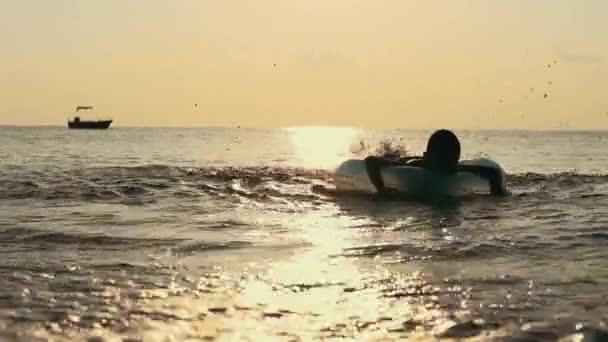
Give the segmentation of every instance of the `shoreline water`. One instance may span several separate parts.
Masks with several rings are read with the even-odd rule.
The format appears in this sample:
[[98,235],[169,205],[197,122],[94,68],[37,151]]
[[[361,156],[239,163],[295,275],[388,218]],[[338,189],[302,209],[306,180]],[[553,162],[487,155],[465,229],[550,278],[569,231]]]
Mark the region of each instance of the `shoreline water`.
[[[352,156],[350,145],[360,143],[361,133],[348,130],[144,129],[115,129],[100,134],[74,133],[62,128],[0,128],[0,328],[0,340],[30,341],[32,335],[54,340],[84,340],[98,335],[107,340],[270,340],[287,341],[342,338],[354,340],[447,339],[574,339],[576,334],[601,337],[608,315],[602,290],[608,282],[608,266],[603,257],[608,215],[602,209],[608,202],[608,160],[603,147],[608,137],[593,133],[461,133],[463,149],[468,156],[486,155],[500,162],[507,169],[512,195],[502,199],[475,197],[447,203],[385,202],[372,197],[337,193],[332,190],[332,166]],[[415,152],[424,147],[426,132],[363,131],[370,147],[388,136]]]

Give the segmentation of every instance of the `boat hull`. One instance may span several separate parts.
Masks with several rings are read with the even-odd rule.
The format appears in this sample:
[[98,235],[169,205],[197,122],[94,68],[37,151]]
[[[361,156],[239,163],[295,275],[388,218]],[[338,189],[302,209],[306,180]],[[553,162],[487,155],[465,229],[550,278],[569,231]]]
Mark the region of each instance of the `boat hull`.
[[108,129],[113,121],[114,120],[103,120],[99,121],[77,121],[79,122],[72,121],[68,121],[68,127],[71,129]]

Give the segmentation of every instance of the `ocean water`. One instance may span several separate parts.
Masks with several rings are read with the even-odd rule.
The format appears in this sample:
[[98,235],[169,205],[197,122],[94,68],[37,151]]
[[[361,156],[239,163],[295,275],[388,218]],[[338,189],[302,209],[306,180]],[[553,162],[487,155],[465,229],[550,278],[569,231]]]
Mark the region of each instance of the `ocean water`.
[[113,128],[107,131],[80,131],[57,127],[0,127],[0,341],[263,341],[362,340],[367,341],[460,339],[526,341],[607,337],[608,233],[608,134],[601,132],[485,132],[458,131],[465,158],[484,156],[499,162],[509,174],[510,195],[502,199],[483,196],[432,203],[381,200],[369,195],[341,193],[332,186],[333,169],[344,159],[361,157],[380,148],[386,140],[413,153],[422,152],[429,131],[377,131],[316,127],[267,130],[232,128]]

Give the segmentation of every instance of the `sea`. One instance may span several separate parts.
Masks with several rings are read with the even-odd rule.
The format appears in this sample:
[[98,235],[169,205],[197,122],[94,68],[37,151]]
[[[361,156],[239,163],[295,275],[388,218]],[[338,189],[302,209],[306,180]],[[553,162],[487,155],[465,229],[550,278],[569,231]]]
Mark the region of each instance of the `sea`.
[[296,127],[276,129],[225,128],[114,128],[99,131],[69,130],[64,127],[0,127],[0,341],[395,341],[399,340],[592,341],[608,339],[608,133],[602,132],[455,131],[461,140],[463,158],[487,157],[499,163],[508,174],[508,197],[477,196],[421,202],[406,199],[386,200],[370,194],[342,192],[334,186],[334,169],[343,161],[393,149],[412,154],[422,153],[430,131],[396,130],[371,130],[343,127]]

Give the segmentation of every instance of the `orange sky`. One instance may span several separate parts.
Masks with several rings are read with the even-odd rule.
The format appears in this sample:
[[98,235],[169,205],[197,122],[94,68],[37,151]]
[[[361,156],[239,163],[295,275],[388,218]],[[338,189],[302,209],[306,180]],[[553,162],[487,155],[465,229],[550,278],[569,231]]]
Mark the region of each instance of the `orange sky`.
[[114,117],[116,126],[240,126],[342,125],[362,127],[429,128],[433,127],[511,129],[608,129],[608,20],[608,2],[597,0],[580,1],[544,0],[531,1],[465,0],[460,1],[356,0],[309,1],[281,0],[235,1],[182,0],[178,1],[142,0],[111,0],[91,2],[71,0],[11,0],[0,2],[0,42],[4,48],[0,58],[0,124],[61,124],[77,105],[95,105],[100,113]]

